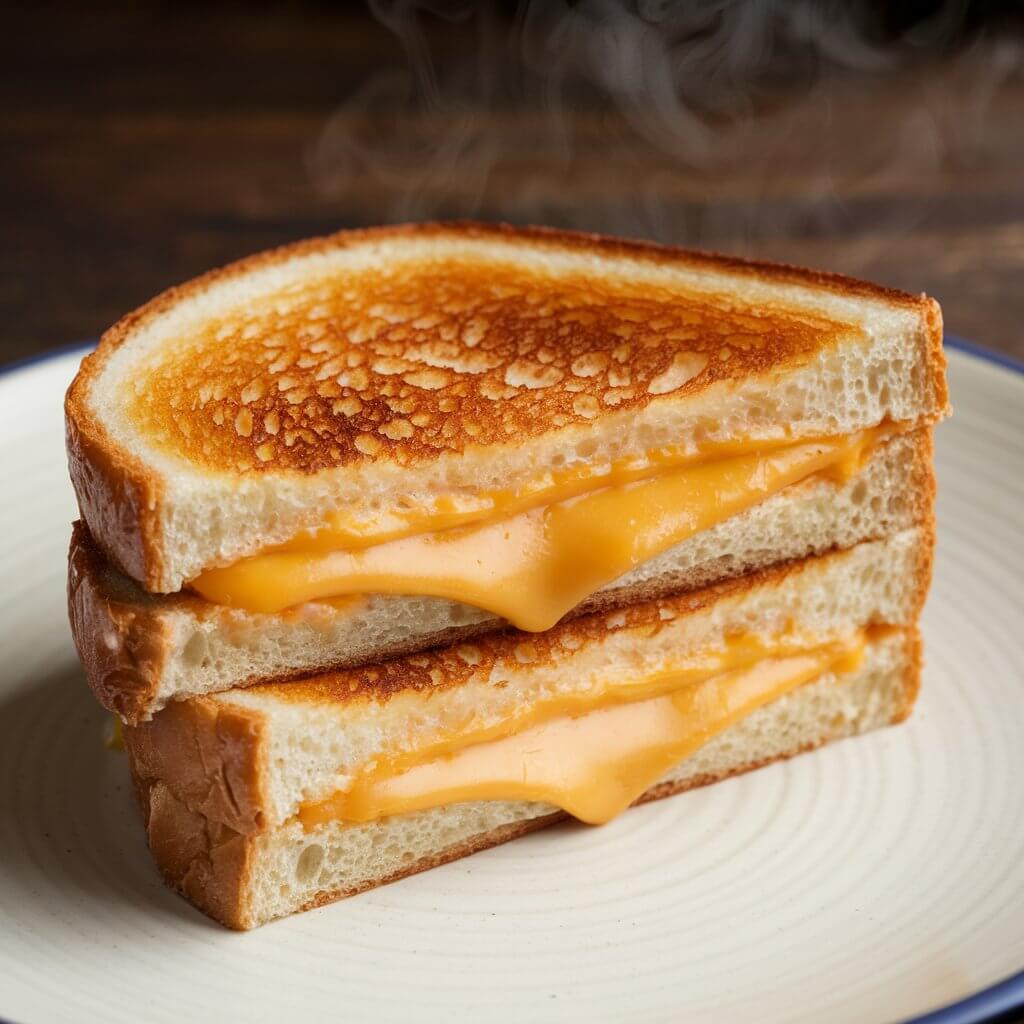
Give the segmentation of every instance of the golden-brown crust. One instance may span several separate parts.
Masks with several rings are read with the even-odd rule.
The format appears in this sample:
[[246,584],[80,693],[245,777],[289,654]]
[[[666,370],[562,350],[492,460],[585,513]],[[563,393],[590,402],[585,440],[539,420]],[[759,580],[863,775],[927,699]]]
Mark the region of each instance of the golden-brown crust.
[[932,581],[936,538],[935,501],[937,487],[934,469],[934,431],[929,428],[924,433],[918,453],[917,473],[919,477],[918,494],[917,522],[922,538],[917,548],[918,560],[915,569],[915,596],[913,602],[913,621],[918,618],[926,602]]
[[302,295],[286,292],[287,313],[279,295],[269,294],[190,332],[189,340],[168,348],[136,375],[124,411],[134,428],[175,457],[215,472],[314,474],[326,469],[384,463],[406,467],[476,447],[516,444],[568,426],[587,426],[602,414],[635,413],[657,400],[690,396],[720,382],[741,380],[780,366],[798,364],[839,338],[860,335],[855,325],[763,303],[753,309],[732,309],[728,298],[643,282],[549,273],[460,255],[402,264],[397,260],[387,278],[379,270],[339,273],[328,291],[314,279]]
[[156,511],[162,498],[163,488],[161,479],[127,449],[114,442],[103,424],[88,408],[88,392],[99,365],[91,363],[94,354],[83,359],[82,367],[65,396],[65,433],[69,472],[82,517],[91,527],[94,536],[110,561],[124,573],[154,589],[164,570]]
[[81,522],[73,524],[70,546],[67,595],[69,619],[73,638],[87,681],[100,704],[130,722],[149,713],[155,698],[168,650],[168,627],[165,618],[150,606],[136,602],[118,600],[103,586],[101,556]]
[[906,720],[911,714],[920,691],[923,662],[923,643],[920,629],[916,626],[905,631],[907,668],[902,683],[901,703],[890,724],[897,724]]
[[246,915],[245,894],[249,891],[254,850],[250,839],[186,807],[162,783],[142,778],[133,769],[132,774],[142,811],[148,841],[153,857],[167,884],[186,898],[211,918],[232,929],[243,930],[252,926]]
[[[945,405],[944,361],[941,351],[941,315],[934,301],[834,275],[585,234],[545,229],[461,223],[410,225],[346,232],[258,254],[169,290],[117,323],[105,334],[97,351],[86,359],[66,398],[69,465],[84,517],[112,562],[152,590],[159,589],[163,574],[158,513],[161,500],[160,477],[115,442],[88,404],[89,391],[109,357],[132,333],[180,303],[215,284],[303,254],[312,254],[394,238],[442,236],[497,240],[507,244],[630,258],[651,264],[707,268],[879,300],[917,311],[928,325],[927,355],[935,389]],[[375,458],[375,452],[408,461],[469,443],[470,437],[443,436],[461,420],[447,409],[403,411],[407,404],[432,403],[433,390],[405,382],[390,395],[383,389],[367,403],[350,384],[337,383],[339,395],[313,394],[316,388],[332,386],[325,377],[305,396],[302,380],[284,391],[276,390],[273,408],[242,411],[241,396],[227,396],[230,411],[217,396],[217,382],[210,382],[209,418],[216,431],[194,429],[206,413],[193,409],[182,422],[216,449],[210,437],[222,437],[236,458],[231,468],[247,462],[246,472],[281,465],[308,471],[326,464],[339,465],[352,457]],[[503,416],[475,417],[497,436],[522,436],[523,431],[550,429],[544,415],[584,423],[594,412],[589,363],[582,375],[562,373],[564,380],[582,388],[546,405],[538,416],[534,390],[525,384],[515,391],[525,397],[516,413],[518,398],[498,393],[512,385],[487,378],[492,396],[476,399],[485,407],[500,397]],[[665,334],[657,337],[660,348],[678,348],[683,363],[670,369],[674,354],[651,348],[644,379],[668,371],[669,390],[702,387],[728,370],[729,360],[712,360],[695,338],[680,337],[667,346]],[[790,329],[797,331],[770,356],[775,361],[806,353],[811,342],[791,320]],[[515,376],[542,380],[552,372],[541,346],[532,346],[531,369]],[[749,339],[741,345],[724,344],[732,356],[763,362],[770,354]],[[276,421],[298,409],[310,422],[282,429]],[[613,386],[609,375],[601,384],[601,399],[612,392],[627,393],[633,385]],[[820,318],[825,337],[845,327]],[[642,389],[622,402],[649,401],[652,396]],[[636,373],[641,368],[633,354],[624,365]],[[485,352],[463,343],[460,353]],[[690,379],[693,372],[705,355],[709,361]],[[339,367],[351,375],[358,367]],[[472,440],[477,443],[487,439],[482,433]],[[357,443],[372,450],[360,453]],[[314,379],[323,369],[311,370]],[[609,353],[598,352],[598,362]],[[306,412],[308,400],[316,407]]]
[[[165,791],[163,802],[157,806],[144,798],[144,817],[154,857],[167,883],[209,916],[232,929],[243,930],[257,926],[245,901],[251,891],[250,880],[255,839],[225,832],[184,807]],[[418,860],[389,875],[354,886],[321,891],[295,912],[314,909],[456,860],[512,840],[570,817],[563,811],[500,826]],[[652,787],[635,802],[637,806],[741,775],[816,749],[839,737],[823,735],[819,740],[772,758],[763,758],[720,773],[709,773]],[[913,707],[920,685],[920,635],[916,629],[907,630],[908,664],[901,683],[902,698],[888,724],[894,725],[905,720]]]
[[151,721],[123,728],[124,742],[140,785],[160,781],[172,784],[175,797],[188,810],[243,834],[255,833],[264,828],[266,739],[262,712],[220,705],[207,698],[198,697],[168,705]]

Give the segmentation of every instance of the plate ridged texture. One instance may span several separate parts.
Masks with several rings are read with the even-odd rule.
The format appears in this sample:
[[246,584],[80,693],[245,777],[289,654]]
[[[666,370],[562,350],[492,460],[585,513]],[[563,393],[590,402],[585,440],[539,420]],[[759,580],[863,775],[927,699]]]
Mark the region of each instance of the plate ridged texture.
[[956,417],[937,431],[940,537],[934,589],[924,618],[927,664],[920,706],[909,724],[630,813],[604,829],[562,826],[343,903],[244,935],[223,932],[164,889],[147,854],[122,759],[101,748],[104,718],[79,675],[64,618],[64,558],[73,502],[64,467],[60,402],[76,360],[66,356],[0,380],[0,428],[5,499],[0,505],[0,644],[0,1018],[23,1021],[317,1020],[343,1013],[349,1020],[865,1020],[902,1018],[967,995],[1024,967],[1024,690],[1022,686],[1024,586],[1024,377],[952,352],[950,378]]

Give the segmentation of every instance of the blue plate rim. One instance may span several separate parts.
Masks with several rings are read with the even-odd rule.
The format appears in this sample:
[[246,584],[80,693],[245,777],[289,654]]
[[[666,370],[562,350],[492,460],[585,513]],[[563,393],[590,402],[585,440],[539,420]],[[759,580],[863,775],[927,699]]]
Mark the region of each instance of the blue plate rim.
[[[903,1024],[986,1024],[1009,1012],[1024,1008],[1024,968],[1021,971],[958,1001],[906,1020]],[[1024,361],[990,349],[958,336],[945,334],[943,341],[944,346],[967,354],[972,357],[1024,375]],[[46,362],[77,352],[85,353],[95,347],[96,340],[73,343],[42,353],[23,358],[0,368],[0,378]],[[0,1024],[15,1024],[7,1018],[0,1017]]]

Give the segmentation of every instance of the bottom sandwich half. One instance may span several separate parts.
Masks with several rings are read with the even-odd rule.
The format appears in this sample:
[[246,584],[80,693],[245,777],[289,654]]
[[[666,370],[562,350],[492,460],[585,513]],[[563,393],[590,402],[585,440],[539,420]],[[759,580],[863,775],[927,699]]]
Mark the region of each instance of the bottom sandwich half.
[[174,703],[147,723],[126,729],[125,738],[151,849],[168,883],[210,916],[231,928],[246,929],[383,884],[512,839],[568,816],[600,825],[633,805],[708,784],[847,737],[900,721],[909,714],[919,686],[920,658],[916,622],[930,577],[931,532],[914,528],[876,542],[783,566],[693,593],[572,620],[541,636],[507,631],[463,645],[297,683],[271,684]]

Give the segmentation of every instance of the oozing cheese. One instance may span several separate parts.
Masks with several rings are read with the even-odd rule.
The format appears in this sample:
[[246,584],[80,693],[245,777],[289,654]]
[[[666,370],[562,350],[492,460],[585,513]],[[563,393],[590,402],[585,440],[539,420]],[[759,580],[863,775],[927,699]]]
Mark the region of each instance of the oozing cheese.
[[385,593],[442,597],[486,609],[529,631],[545,631],[591,594],[659,553],[812,475],[826,473],[844,479],[856,473],[883,428],[841,437],[794,444],[766,452],[761,448],[728,454],[665,470],[652,477],[607,486],[510,515],[502,505],[502,515],[466,526],[426,532],[351,550],[323,550],[324,538],[311,539],[303,550],[296,541],[287,548],[253,556],[228,567],[206,571],[190,585],[209,601],[271,614],[300,603],[351,594]]
[[[307,830],[332,820],[362,822],[470,800],[528,800],[551,804],[592,825],[607,822],[636,801],[670,769],[722,731],[760,707],[828,671],[848,672],[858,665],[865,641],[863,630],[847,639],[794,653],[792,645],[778,644],[776,656],[749,660],[757,647],[739,640],[701,664],[693,664],[590,697],[549,700],[486,735],[462,730],[423,750],[395,759],[382,758],[356,777],[351,786],[326,799],[302,806],[298,817]],[[635,698],[623,702],[624,692]]]

